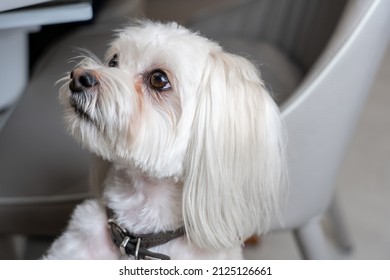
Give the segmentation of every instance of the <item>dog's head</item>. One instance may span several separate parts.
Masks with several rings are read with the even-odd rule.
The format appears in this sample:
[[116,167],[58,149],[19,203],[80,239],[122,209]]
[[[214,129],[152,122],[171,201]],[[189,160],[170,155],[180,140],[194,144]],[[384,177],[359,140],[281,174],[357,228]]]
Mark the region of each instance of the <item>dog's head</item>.
[[278,203],[283,172],[283,152],[282,125],[277,107],[265,89],[256,69],[248,60],[226,52],[217,44],[173,23],[167,24],[143,22],[120,31],[107,52],[105,63],[87,57],[73,70],[60,90],[60,99],[66,109],[66,117],[69,129],[77,139],[95,153],[109,161],[140,170],[149,176],[160,178],[170,177],[183,183],[183,219],[189,239],[200,247],[228,247],[252,234],[266,229]]

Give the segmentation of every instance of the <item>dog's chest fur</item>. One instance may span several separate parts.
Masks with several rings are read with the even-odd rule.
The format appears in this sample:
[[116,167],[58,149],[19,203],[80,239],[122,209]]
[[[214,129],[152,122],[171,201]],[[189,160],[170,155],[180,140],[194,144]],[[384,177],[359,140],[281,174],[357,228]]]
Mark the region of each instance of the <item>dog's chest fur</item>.
[[104,200],[114,212],[119,223],[133,233],[154,233],[164,231],[175,230],[183,226],[182,215],[182,184],[176,182],[172,179],[151,179],[143,175],[139,172],[127,169],[113,167],[110,172],[105,182]]

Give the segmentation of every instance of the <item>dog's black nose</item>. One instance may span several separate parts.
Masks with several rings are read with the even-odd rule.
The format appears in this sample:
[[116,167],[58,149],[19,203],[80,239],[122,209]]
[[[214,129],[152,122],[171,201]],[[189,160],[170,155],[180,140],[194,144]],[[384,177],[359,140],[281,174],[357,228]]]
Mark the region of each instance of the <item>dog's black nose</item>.
[[74,93],[77,92],[82,92],[94,86],[98,83],[97,79],[93,71],[86,70],[81,68],[77,68],[72,71],[70,75],[71,81],[69,85],[70,90]]

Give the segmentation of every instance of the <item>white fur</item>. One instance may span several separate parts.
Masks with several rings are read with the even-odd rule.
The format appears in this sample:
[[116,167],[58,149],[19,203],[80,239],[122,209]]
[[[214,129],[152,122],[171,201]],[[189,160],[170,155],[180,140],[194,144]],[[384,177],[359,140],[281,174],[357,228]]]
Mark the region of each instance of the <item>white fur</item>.
[[[265,232],[276,213],[283,191],[284,166],[282,125],[278,109],[266,90],[255,67],[247,59],[224,52],[219,45],[173,23],[165,24],[145,21],[121,30],[107,52],[105,65],[95,58],[85,57],[77,67],[94,71],[100,83],[84,93],[86,97],[82,106],[90,119],[81,118],[70,105],[69,77],[64,79],[64,85],[60,91],[60,99],[66,110],[66,119],[70,133],[87,148],[109,163],[110,169],[102,185],[102,199],[86,201],[75,210],[67,230],[52,246],[45,258],[51,259],[88,258],[116,259],[121,257],[119,251],[111,242],[108,231],[104,203],[108,204],[115,212],[121,225],[134,233],[150,233],[176,229],[185,225],[186,235],[150,250],[170,255],[173,259],[241,258],[241,246],[246,238],[253,234]],[[147,74],[155,69],[162,69],[167,73],[172,89],[162,93],[154,92],[148,85]],[[114,54],[118,54],[119,68],[107,68],[107,63]],[[104,169],[108,164],[96,164]]]

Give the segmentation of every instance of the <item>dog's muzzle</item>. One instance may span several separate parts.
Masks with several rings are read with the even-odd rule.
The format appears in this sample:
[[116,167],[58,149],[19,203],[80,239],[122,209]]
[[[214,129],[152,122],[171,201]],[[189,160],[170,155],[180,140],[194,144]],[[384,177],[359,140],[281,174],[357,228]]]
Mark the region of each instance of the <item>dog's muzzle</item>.
[[94,72],[92,71],[80,68],[77,68],[72,71],[70,75],[71,81],[69,84],[69,88],[73,94],[76,93],[85,92],[98,84],[98,81],[96,76]]
[[69,88],[71,92],[70,99],[70,104],[74,109],[78,116],[86,120],[90,121],[94,123],[93,118],[89,115],[90,111],[92,102],[96,97],[98,91],[96,88],[99,83],[95,71],[91,70],[87,70],[82,68],[75,68],[70,75],[71,80],[69,83]]

